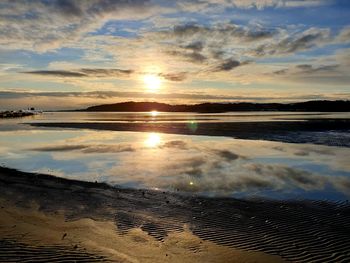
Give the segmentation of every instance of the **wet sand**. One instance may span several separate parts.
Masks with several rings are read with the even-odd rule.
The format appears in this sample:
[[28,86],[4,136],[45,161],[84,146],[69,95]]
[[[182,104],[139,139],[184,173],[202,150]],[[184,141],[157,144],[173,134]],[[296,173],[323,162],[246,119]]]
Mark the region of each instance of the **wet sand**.
[[348,262],[350,258],[350,202],[305,201],[241,200],[229,198],[207,198],[166,192],[147,190],[119,189],[104,184],[83,182],[59,178],[48,175],[25,173],[6,168],[0,168],[0,262],[45,262],[50,259],[60,262],[97,262],[101,261],[122,262],[279,262],[286,261],[309,262]]
[[349,133],[350,129],[350,119],[308,119],[310,120],[288,121],[254,122],[197,122],[180,123],[172,122],[166,122],[156,123],[152,122],[144,123],[130,123],[100,122],[89,123],[73,122],[31,123],[32,126],[41,127],[65,128],[90,129],[120,131],[155,132],[174,134],[195,135],[218,136],[224,136],[233,137],[239,139],[267,140],[291,143],[309,143],[334,146],[350,147]]

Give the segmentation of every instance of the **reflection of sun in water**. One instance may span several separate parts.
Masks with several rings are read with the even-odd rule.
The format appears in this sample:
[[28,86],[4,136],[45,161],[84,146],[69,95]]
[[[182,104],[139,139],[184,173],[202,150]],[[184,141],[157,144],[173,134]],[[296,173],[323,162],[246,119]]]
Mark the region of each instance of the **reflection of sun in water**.
[[149,113],[153,116],[151,117],[155,117],[159,114],[158,111],[154,110]]
[[145,144],[149,147],[153,147],[151,148],[158,146],[160,144],[161,140],[160,135],[156,133],[150,133],[147,138],[145,142]]
[[148,90],[149,89],[150,91],[154,91],[159,89],[161,84],[161,80],[157,75],[153,74],[148,74],[143,77],[143,80]]

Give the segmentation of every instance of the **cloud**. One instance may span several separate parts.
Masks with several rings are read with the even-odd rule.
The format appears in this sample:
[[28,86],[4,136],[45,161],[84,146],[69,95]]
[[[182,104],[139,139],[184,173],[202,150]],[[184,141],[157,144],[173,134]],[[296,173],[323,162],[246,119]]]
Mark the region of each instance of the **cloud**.
[[102,69],[94,68],[90,69],[86,68],[82,68],[84,69],[81,69],[81,72],[88,75],[89,76],[99,77],[110,76],[115,76],[130,75],[130,74],[134,73],[134,71],[129,69],[128,70],[120,69]]
[[338,176],[332,180],[332,184],[333,184],[335,188],[348,195],[349,195],[350,189],[350,178],[348,177],[342,176]]
[[203,64],[207,59],[207,57],[202,54],[201,53],[192,51],[193,52],[182,51],[172,50],[170,51],[166,51],[165,54],[175,57],[179,57],[186,61],[198,64]]
[[[255,163],[248,163],[241,165],[228,167],[211,166],[218,168],[210,170],[203,165],[194,167],[189,170],[185,170],[179,173],[179,177],[173,181],[174,187],[183,191],[196,192],[212,192],[224,194],[231,194],[235,192],[257,191],[276,190],[281,190],[286,191],[294,189],[302,189],[306,191],[321,190],[329,183],[328,178],[302,170],[280,165],[271,165]],[[193,181],[193,184],[189,184],[189,181]]]
[[254,56],[261,57],[266,56],[281,55],[292,54],[298,52],[303,51],[332,42],[332,40],[330,37],[330,29],[311,28],[299,33],[295,34],[284,38],[277,41],[278,42],[273,41],[260,45],[250,53]]
[[122,0],[92,0],[86,1],[64,0],[42,1],[37,0],[25,1],[15,1],[5,0],[1,2],[1,12],[0,33],[2,36],[0,43],[4,47],[11,49],[19,49],[34,50],[43,52],[70,45],[71,41],[79,41],[86,33],[94,31],[99,28],[109,19],[113,19],[117,20],[126,19],[135,20],[145,18],[158,12],[161,7],[153,4],[148,0],[132,0],[128,1]]
[[36,148],[32,148],[29,150],[36,151],[40,151],[47,152],[45,151],[52,152],[58,151],[56,152],[69,151],[80,150],[84,149],[88,147],[87,145],[53,145],[55,146],[49,145],[51,146],[45,146]]
[[174,148],[178,149],[187,150],[188,148],[187,143],[181,140],[172,140],[174,141],[169,141],[160,146],[160,148]]
[[266,29],[259,26],[244,26],[238,25],[228,22],[207,26],[191,23],[175,25],[172,30],[167,29],[156,32],[151,32],[144,35],[145,40],[158,46],[163,52],[164,56],[169,56],[184,62],[189,62],[197,65],[196,70],[190,72],[192,76],[196,76],[198,71],[208,73],[208,69],[212,69],[216,66],[215,71],[227,71],[236,67],[240,57],[244,55],[243,53],[237,53],[237,59],[232,59],[233,55],[233,50],[244,50],[248,46],[268,40],[279,34],[279,30],[270,28]]
[[83,73],[71,71],[61,70],[40,70],[36,71],[30,71],[22,72],[22,73],[39,75],[46,76],[66,77],[86,77],[87,75]]
[[333,71],[339,68],[339,66],[338,64],[334,65],[326,65],[316,66],[316,67],[312,65],[308,64],[303,64],[301,65],[297,65],[296,68],[301,70],[302,72],[307,73],[327,72]]
[[305,190],[309,190],[320,189],[324,188],[326,181],[322,176],[316,175],[310,172],[293,168],[291,167],[280,165],[269,165],[254,163],[256,164],[249,164],[248,169],[252,170],[257,174],[269,177],[273,180],[278,180],[282,184],[286,186],[292,186],[304,189]]
[[233,69],[242,65],[248,64],[246,63],[241,63],[241,62],[234,59],[227,59],[223,61],[213,69],[214,72],[221,71],[229,71]]
[[[350,78],[348,74],[349,66],[345,61],[336,61],[332,58],[328,58],[330,62],[326,62],[327,59],[316,61],[315,64],[302,64],[291,66],[287,68],[277,70],[272,72],[271,75],[275,77],[283,78],[286,80],[297,82],[306,82],[306,81],[315,83],[326,84],[324,83],[341,84],[345,85],[350,82]],[[326,64],[321,64],[324,60]]]
[[243,9],[256,9],[261,10],[267,8],[289,8],[312,7],[330,5],[335,1],[332,0],[184,0],[179,2],[179,6],[185,10],[193,12],[201,10],[210,11],[210,8],[213,9],[218,6],[226,8],[228,7],[232,8],[233,7]]
[[[147,74],[143,72],[137,72],[133,70],[129,69],[125,70],[126,69],[115,69],[93,68],[81,68],[83,69],[69,70],[48,70],[26,71],[20,73],[37,75],[46,76],[59,77],[88,78],[88,77],[95,78],[100,78],[121,77],[126,77],[137,74],[142,75]],[[175,73],[159,73],[158,76],[170,81],[178,82],[183,81],[187,78],[187,72],[179,72]]]
[[[103,180],[111,184],[127,184],[134,183],[141,187],[155,187],[167,189],[171,188],[189,192],[213,193],[219,195],[231,195],[235,193],[270,193],[275,191],[284,195],[299,193],[303,191],[328,191],[329,187],[333,187],[338,191],[347,194],[350,188],[350,179],[342,175],[338,175],[339,167],[338,158],[334,169],[334,174],[329,175],[328,171],[324,174],[319,174],[303,168],[282,164],[269,162],[276,156],[276,149],[281,150],[278,143],[262,142],[258,144],[254,142],[227,141],[217,142],[213,145],[214,140],[204,139],[199,146],[196,141],[186,140],[170,140],[166,141],[156,148],[143,147],[143,141],[137,141],[133,134],[129,142],[113,144],[91,144],[91,135],[86,134],[84,138],[78,137],[80,143],[76,143],[68,145],[64,143],[51,144],[38,147],[31,150],[52,152],[52,156],[57,160],[68,159],[88,160],[89,169],[98,168]],[[329,158],[329,153],[338,156],[347,152],[342,149],[331,149],[327,147],[294,145],[287,148],[285,152],[279,152],[285,157],[295,161],[296,150],[307,152],[312,156],[304,156],[305,167],[309,167],[311,163],[321,168],[325,165],[331,169],[334,158]],[[96,154],[96,156],[88,156],[89,160],[80,154]],[[107,138],[113,142],[116,135]],[[89,158],[93,157],[95,163],[92,165]],[[105,164],[115,163],[112,167]],[[108,137],[111,133],[105,132]],[[102,158],[100,154],[106,154]],[[262,159],[268,160],[262,163]],[[318,168],[312,168],[315,172]]]
[[[264,29],[260,27],[247,27],[238,25],[231,23],[222,23],[210,26],[205,26],[194,24],[186,24],[174,26],[173,31],[162,31],[158,33],[164,37],[175,37],[179,38],[192,40],[192,42],[180,46],[180,47],[194,50],[199,51],[203,49],[204,47],[205,40],[212,38],[218,40],[221,35],[221,39],[234,39],[242,41],[249,42],[258,41],[271,38],[278,33],[278,30],[269,28]],[[196,37],[201,37],[201,40],[196,39]]]
[[160,76],[167,80],[174,81],[178,82],[183,81],[187,78],[187,74],[189,73],[184,72],[181,72],[177,73],[160,73],[159,76]]
[[199,41],[195,41],[197,42],[190,43],[181,47],[185,48],[183,49],[188,49],[193,51],[194,52],[199,52],[203,50],[204,46],[203,42]]
[[335,72],[340,66],[339,64],[327,65],[319,65],[303,64],[299,64],[301,65],[297,65],[293,68],[289,68],[280,70],[273,72],[273,74],[278,75],[285,75],[289,74],[289,75],[293,74],[296,75],[305,74],[309,75],[315,73],[320,73]]
[[240,158],[244,158],[243,157],[239,155],[228,150],[215,150],[214,152],[219,156],[223,158],[228,161],[231,161],[236,160]]
[[137,149],[130,145],[126,145],[120,144],[118,145],[95,145],[87,147],[82,151],[85,153],[114,153],[129,152],[133,152]]
[[83,12],[81,8],[78,4],[78,3],[71,0],[57,0],[51,2],[54,11],[59,12],[66,16],[82,16],[83,14]]
[[200,168],[201,166],[206,164],[207,162],[205,156],[194,156],[190,157],[180,158],[182,159],[178,161],[180,162],[174,162],[165,164],[165,167],[168,169],[175,170],[182,169],[186,169],[186,171],[189,167],[192,169]]
[[127,76],[133,73],[133,70],[113,69],[91,68],[92,69],[84,68],[83,69],[73,70],[75,71],[61,70],[46,70],[30,71],[20,72],[22,73],[40,75],[45,76],[66,77],[112,77]]
[[30,150],[34,151],[51,152],[60,152],[71,151],[75,151],[79,150],[84,153],[113,153],[128,152],[132,152],[136,151],[136,149],[130,145],[119,144],[117,145],[109,145],[97,144],[95,145],[53,145],[34,148],[30,149]]
[[155,94],[147,92],[127,91],[101,91],[79,92],[39,92],[17,91],[0,91],[0,109],[9,109],[18,110],[18,108],[24,108],[33,107],[45,110],[66,109],[77,109],[95,105],[129,101],[161,101],[172,104],[188,104],[206,102],[240,102],[244,101],[257,102],[293,102],[309,100],[324,99],[334,100],[337,99],[348,99],[350,94],[346,92],[340,93],[332,93],[326,94],[314,93],[296,94],[292,96],[288,93],[265,94],[264,92],[254,94],[236,93],[226,93],[198,92],[159,93]]

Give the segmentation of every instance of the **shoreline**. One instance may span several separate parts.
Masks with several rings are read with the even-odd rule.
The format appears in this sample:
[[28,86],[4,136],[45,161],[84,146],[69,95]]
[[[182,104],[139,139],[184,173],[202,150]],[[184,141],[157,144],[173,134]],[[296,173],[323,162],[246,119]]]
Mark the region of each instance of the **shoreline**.
[[[281,262],[285,260],[304,262],[312,260],[349,260],[350,206],[349,201],[339,202],[313,201],[303,200],[295,201],[249,200],[226,198],[209,198],[149,190],[121,189],[104,184],[65,179],[42,174],[25,173],[13,169],[0,167],[0,177],[1,225],[0,259],[8,254],[2,252],[9,242],[22,243],[32,247],[38,242],[45,247],[52,246],[57,250],[59,246],[64,246],[63,251],[72,254],[71,249],[76,250],[79,258],[94,257],[102,261],[110,259],[116,262],[175,262],[202,262],[206,260],[213,262],[227,262],[227,258],[233,258],[232,262]],[[46,247],[42,255],[48,251]],[[135,250],[140,253],[130,253]]]
[[[122,131],[149,132],[155,132],[171,134],[190,135],[219,136],[232,137],[236,139],[266,140],[290,143],[311,143],[331,146],[350,147],[350,141],[347,136],[350,130],[350,119],[311,119],[304,121],[283,121],[261,122],[227,122],[223,123],[211,122],[200,122],[178,123],[171,122],[153,123],[113,123],[109,122],[101,123],[62,122],[52,123],[26,123],[34,127],[59,128],[90,129],[99,130]],[[319,133],[332,132],[337,131],[338,133],[325,136]]]
[[33,116],[37,114],[32,112],[15,111],[3,111],[5,112],[0,112],[0,119],[6,119],[19,118]]

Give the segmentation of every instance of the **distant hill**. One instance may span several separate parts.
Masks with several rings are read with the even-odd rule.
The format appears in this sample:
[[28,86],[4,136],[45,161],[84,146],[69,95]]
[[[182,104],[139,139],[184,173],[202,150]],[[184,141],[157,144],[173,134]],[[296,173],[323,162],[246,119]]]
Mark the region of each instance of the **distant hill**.
[[163,103],[151,102],[126,102],[111,104],[99,105],[90,107],[79,111],[94,111],[117,112],[140,112],[151,111],[174,112],[189,112],[212,113],[235,111],[305,111],[312,112],[310,111],[321,112],[350,112],[350,101],[340,101],[342,100],[334,101],[320,100],[318,101],[310,101],[294,103],[250,103],[246,102],[232,103],[206,103],[191,105],[172,105]]

